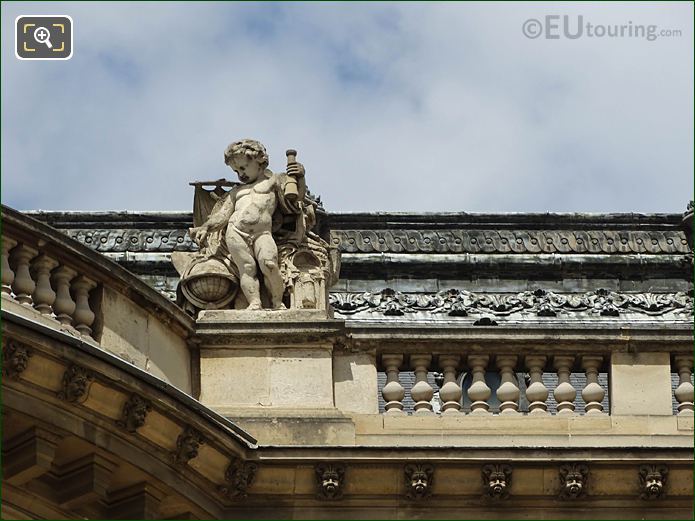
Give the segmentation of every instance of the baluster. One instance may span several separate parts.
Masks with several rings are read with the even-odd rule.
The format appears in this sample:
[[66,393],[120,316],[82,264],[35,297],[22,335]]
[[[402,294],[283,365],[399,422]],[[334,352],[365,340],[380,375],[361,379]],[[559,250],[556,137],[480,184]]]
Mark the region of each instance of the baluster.
[[554,357],[554,366],[557,371],[558,377],[558,384],[553,393],[557,404],[557,414],[565,415],[574,413],[575,408],[574,402],[577,392],[570,382],[570,377],[571,371],[575,358],[573,355],[559,355]]
[[432,358],[431,354],[419,354],[415,355],[411,355],[410,360],[412,366],[415,374],[415,384],[411,390],[411,396],[415,404],[414,408],[416,414],[433,414],[431,401],[433,397],[434,391],[432,387],[427,380],[428,369]]
[[693,365],[693,355],[676,355],[674,359],[679,377],[679,384],[673,393],[679,403],[678,408],[678,416],[692,416],[694,413],[694,387],[691,381],[691,376]]
[[9,251],[17,245],[17,241],[3,236],[2,241],[2,292],[8,295],[12,294],[11,286],[14,280],[15,276],[14,272],[11,268],[9,262]]
[[89,292],[96,287],[96,282],[83,275],[73,280],[71,286],[75,299],[75,310],[73,315],[74,327],[82,334],[87,336],[91,335],[92,331],[91,326],[95,318],[95,315],[89,306]]
[[471,401],[471,414],[489,414],[489,405],[486,401],[491,397],[491,390],[485,382],[485,370],[489,360],[489,355],[468,355],[468,364],[472,372],[472,383],[468,390],[468,395]]
[[531,382],[526,391],[526,395],[529,402],[529,414],[540,415],[547,414],[547,406],[546,401],[548,397],[548,390],[542,381],[543,370],[547,359],[545,355],[527,355],[525,360],[529,373]]
[[15,299],[21,303],[27,305],[31,305],[32,301],[31,295],[34,290],[36,285],[30,274],[29,266],[30,260],[38,254],[37,250],[26,245],[20,244],[11,252],[11,260],[16,264],[14,281],[11,287],[15,295]]
[[382,390],[382,395],[385,401],[385,412],[388,414],[405,414],[403,410],[404,407],[402,402],[405,395],[405,388],[400,384],[399,377],[399,369],[403,362],[403,355],[397,354],[383,354],[382,360],[387,376],[387,381]]
[[72,314],[74,313],[76,305],[71,296],[70,291],[70,281],[77,275],[76,271],[66,266],[61,266],[52,271],[52,276],[56,293],[56,298],[53,305],[53,310],[59,322],[66,325],[72,324]]
[[582,366],[586,373],[586,378],[587,384],[582,391],[582,397],[585,402],[585,408],[586,414],[603,414],[603,408],[602,401],[605,395],[605,391],[598,382],[598,372],[604,357],[592,355],[593,356],[582,356]]
[[517,360],[517,355],[498,355],[496,359],[497,366],[500,371],[501,381],[501,385],[497,390],[496,394],[500,402],[500,414],[511,415],[518,414],[518,404],[520,391],[514,375],[514,370]]
[[58,266],[58,262],[50,258],[43,253],[32,262],[32,267],[36,280],[36,287],[32,295],[34,307],[43,314],[51,314],[52,310],[51,308],[56,298],[56,294],[53,290],[50,283],[50,271]]
[[440,389],[439,396],[443,403],[442,410],[442,415],[454,415],[460,412],[461,406],[462,388],[456,383],[456,374],[460,359],[460,355],[439,355],[439,364],[444,376],[444,383]]

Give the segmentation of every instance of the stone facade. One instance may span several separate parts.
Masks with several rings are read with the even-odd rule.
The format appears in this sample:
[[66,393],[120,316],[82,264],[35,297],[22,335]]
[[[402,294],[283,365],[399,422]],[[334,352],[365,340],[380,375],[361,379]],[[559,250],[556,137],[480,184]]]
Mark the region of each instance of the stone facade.
[[692,213],[644,215],[518,214],[330,214],[313,197],[313,224],[315,264],[300,262],[283,252],[278,238],[279,258],[313,269],[306,280],[325,280],[310,298],[291,299],[292,290],[283,294],[284,310],[274,310],[269,296],[256,311],[233,305],[185,306],[172,257],[194,258],[203,248],[190,239],[188,229],[201,225],[191,213],[19,213],[3,206],[3,518],[358,518],[692,518],[693,408],[692,359]]

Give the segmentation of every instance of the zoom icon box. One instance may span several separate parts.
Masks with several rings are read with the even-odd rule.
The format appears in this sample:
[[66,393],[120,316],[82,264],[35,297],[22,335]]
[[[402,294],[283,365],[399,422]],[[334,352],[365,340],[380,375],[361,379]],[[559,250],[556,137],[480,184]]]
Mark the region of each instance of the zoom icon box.
[[73,26],[72,17],[65,15],[21,15],[16,18],[16,57],[22,60],[66,60],[72,57],[73,47]]

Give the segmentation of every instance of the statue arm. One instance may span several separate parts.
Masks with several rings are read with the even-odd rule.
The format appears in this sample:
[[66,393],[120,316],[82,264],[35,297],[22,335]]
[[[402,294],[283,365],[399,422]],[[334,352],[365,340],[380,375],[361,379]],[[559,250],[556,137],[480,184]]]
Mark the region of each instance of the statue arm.
[[234,195],[237,190],[233,189],[225,195],[222,204],[218,209],[214,209],[203,226],[214,229],[226,225],[234,211],[235,207],[235,199]]
[[218,207],[213,209],[208,218],[201,226],[189,229],[189,234],[194,241],[201,247],[205,244],[206,239],[210,231],[223,228],[229,221],[234,211],[235,205],[235,199],[234,195],[237,190],[233,189],[226,194]]

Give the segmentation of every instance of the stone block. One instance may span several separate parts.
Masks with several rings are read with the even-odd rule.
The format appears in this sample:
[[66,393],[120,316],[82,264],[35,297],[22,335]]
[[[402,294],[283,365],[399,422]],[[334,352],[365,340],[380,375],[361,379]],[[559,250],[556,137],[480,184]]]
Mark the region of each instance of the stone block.
[[312,407],[333,407],[332,359],[330,350],[319,351],[314,349],[274,349],[269,360],[269,382],[270,398],[272,406]]
[[611,357],[610,389],[611,405],[611,414],[615,416],[622,415],[672,415],[672,400],[670,355],[666,353],[613,353]]
[[691,416],[677,416],[677,429],[680,430],[690,431],[694,430],[694,419],[695,417]]
[[335,403],[336,408],[347,413],[378,414],[378,394],[376,365],[374,355],[363,353],[334,353],[333,362],[333,372]]
[[200,362],[201,378],[201,387],[200,402],[214,409],[231,406],[250,405],[270,406],[272,402],[270,396],[270,360],[267,350],[263,349],[252,350],[251,349],[233,352],[208,352],[202,349]]

